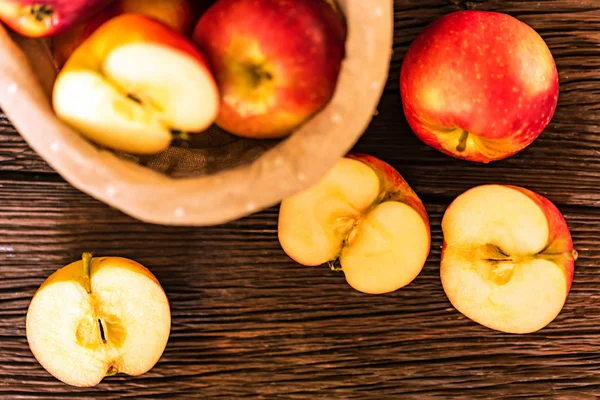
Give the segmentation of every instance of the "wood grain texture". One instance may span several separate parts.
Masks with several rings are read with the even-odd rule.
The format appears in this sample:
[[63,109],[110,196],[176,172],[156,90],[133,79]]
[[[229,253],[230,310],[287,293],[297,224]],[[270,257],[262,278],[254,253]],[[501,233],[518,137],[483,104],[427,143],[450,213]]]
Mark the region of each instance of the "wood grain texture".
[[[427,201],[433,229],[433,251],[423,272],[408,288],[386,296],[365,296],[350,289],[343,276],[324,267],[307,268],[292,263],[281,250],[276,237],[276,208],[222,227],[197,229],[161,227],[141,224],[87,197],[63,183],[33,183],[25,181],[0,181],[0,221],[2,278],[0,288],[0,396],[32,395],[43,389],[43,395],[61,397],[68,393],[129,396],[200,393],[208,398],[278,397],[283,398],[372,398],[378,393],[418,398],[464,394],[471,398],[488,398],[492,394],[506,393],[525,397],[600,392],[600,344],[596,326],[600,314],[597,260],[600,255],[599,241],[600,213],[593,208],[562,207],[574,234],[575,245],[580,251],[573,288],[565,309],[554,323],[539,333],[523,336],[500,334],[474,324],[453,309],[442,291],[438,270],[441,241],[440,218],[448,202]],[[173,329],[169,347],[157,368],[141,378],[111,378],[94,390],[67,389],[39,367],[28,350],[23,330],[26,308],[36,288],[52,271],[78,257],[83,250],[134,258],[151,268],[163,284],[172,304]]]
[[[373,154],[395,165],[427,204],[432,224],[432,252],[422,274],[406,288],[385,296],[367,296],[351,290],[343,276],[324,267],[306,268],[287,259],[277,241],[277,207],[224,226],[208,228],[173,228],[142,224],[74,190],[58,176],[24,143],[5,118],[0,117],[0,399],[83,398],[124,398],[407,399],[512,399],[591,399],[600,396],[600,280],[597,267],[600,261],[600,107],[600,4],[599,0],[487,1],[397,0],[396,9],[395,54],[387,92],[370,127],[356,149]],[[561,94],[555,119],[535,143],[515,157],[486,166],[454,160],[422,144],[409,129],[404,118],[397,89],[398,72],[407,47],[422,28],[437,17],[463,7],[509,12],[535,27],[548,42],[560,70]],[[522,185],[550,197],[565,214],[580,254],[568,303],[555,322],[538,333],[521,336],[502,334],[474,324],[452,308],[439,282],[440,222],[445,208],[455,196],[474,185],[493,182]],[[44,279],[56,269],[78,258],[83,250],[133,258],[149,267],[163,284],[171,302],[174,326],[168,347],[158,366],[142,378],[112,377],[93,390],[66,387],[46,373],[33,358],[25,339],[25,314],[32,295]]]

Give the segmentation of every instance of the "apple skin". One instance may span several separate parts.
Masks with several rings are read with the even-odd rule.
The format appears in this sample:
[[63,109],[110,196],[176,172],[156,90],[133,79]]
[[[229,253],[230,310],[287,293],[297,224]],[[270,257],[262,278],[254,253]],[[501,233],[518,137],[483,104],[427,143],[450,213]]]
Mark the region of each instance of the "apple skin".
[[357,291],[375,295],[393,292],[411,283],[421,272],[430,252],[431,240],[429,219],[424,205],[409,185],[392,166],[372,156],[360,153],[352,153],[339,160],[321,181],[307,190],[283,200],[279,210],[278,238],[284,252],[292,259],[305,266],[316,266],[328,263],[331,268],[342,271],[348,284]]
[[195,5],[188,0],[120,0],[100,11],[87,20],[78,24],[71,29],[53,38],[54,57],[58,67],[62,68],[72,54],[93,32],[110,19],[125,13],[129,13],[145,15],[165,24],[177,32],[185,36],[191,33],[196,18]]
[[221,111],[216,123],[222,128],[239,136],[255,138],[270,138],[286,136],[326,105],[333,95],[345,50],[345,30],[339,16],[333,8],[323,0],[302,0],[290,1],[268,0],[219,0],[204,13],[196,27],[193,38],[207,57],[214,71],[221,93]]
[[367,154],[354,152],[347,155],[348,158],[357,160],[365,164],[373,169],[380,179],[381,191],[385,196],[379,202],[390,201],[396,201],[404,203],[408,205],[416,211],[417,211],[425,223],[429,236],[429,247],[431,242],[430,235],[430,224],[427,211],[423,203],[415,192],[397,170],[387,163],[373,156]]
[[[570,231],[566,221],[558,208],[547,198],[527,189],[521,187],[506,185],[509,187],[526,195],[538,205],[545,215],[548,223],[549,236],[548,245],[545,250],[548,253],[553,253],[558,254],[575,252]],[[567,279],[567,294],[570,290],[573,279],[575,259],[565,259],[562,264],[564,268]]]
[[[570,253],[575,252],[570,231],[565,219],[560,211],[549,199],[523,187],[508,185],[500,185],[523,193],[538,205],[546,217],[548,225],[549,236],[545,252],[558,254],[565,253]],[[570,291],[574,275],[574,269],[575,259],[564,259],[562,263],[567,280],[566,293]],[[445,250],[448,246],[444,237],[442,249],[441,263],[443,263]],[[451,203],[448,208],[449,209],[454,205]]]
[[[551,53],[543,39],[528,25],[506,14],[477,11],[462,11],[448,14],[429,25],[415,40],[407,52],[401,71],[400,86],[405,115],[412,129],[422,141],[440,151],[456,158],[487,163],[508,157],[522,150],[536,139],[548,124],[556,109],[559,91],[558,73]],[[459,144],[462,133],[469,132],[464,148]]]
[[[119,372],[132,376],[139,376],[149,371],[159,360],[167,344],[171,326],[171,316],[168,298],[157,278],[144,266],[132,260],[119,257],[100,257],[91,259],[87,276],[82,260],[76,261],[58,270],[48,277],[35,293],[29,306],[26,318],[26,334],[28,343],[35,358],[49,373],[64,383],[79,387],[95,387],[106,376]],[[107,340],[112,346],[105,353],[91,348],[101,346],[98,335],[88,335],[94,332],[89,325],[83,325],[87,328],[76,332],[65,330],[61,323],[70,322],[68,316],[90,307],[95,309],[94,323],[102,319],[106,334],[110,334],[110,323],[113,328],[125,322],[134,320],[133,316],[151,315],[153,325],[141,331],[135,326],[124,326],[126,335],[114,335],[114,340]],[[56,296],[49,295],[45,292],[57,292],[56,285],[60,287],[60,297],[54,305],[58,304],[68,309],[55,308],[45,300]],[[107,277],[115,276],[115,272],[119,276],[108,290],[104,290]],[[103,370],[90,373],[91,364],[106,364]],[[122,303],[112,304],[114,308],[106,310],[111,304],[111,299],[121,299],[128,298]],[[78,357],[90,357],[90,351],[97,353],[88,364]],[[145,339],[146,343],[127,339],[132,332],[139,339]],[[52,320],[54,326],[50,327],[41,320],[43,316]],[[93,294],[92,300],[86,299],[85,290],[92,297],[92,288],[102,290]],[[144,296],[149,296],[152,307],[144,307]],[[68,299],[73,299],[73,290],[79,293],[75,301],[69,304]],[[135,354],[123,354],[124,347]],[[50,319],[55,312],[61,316],[55,319]],[[65,340],[61,346],[56,343],[61,339]],[[102,280],[97,286],[96,278]],[[58,336],[57,332],[67,334]],[[136,284],[143,285],[141,290]]]
[[79,22],[93,15],[112,2],[114,0],[2,0],[0,3],[0,19],[17,32],[25,36],[34,37],[46,37],[58,34],[67,30]]
[[[190,133],[201,132],[213,123],[218,113],[218,90],[206,59],[192,42],[154,19],[138,14],[123,14],[107,21],[91,35],[75,52],[69,59],[59,74],[55,83],[53,93],[53,104],[56,114],[65,122],[93,141],[97,143],[113,149],[136,154],[155,154],[168,149],[173,136],[165,129],[159,135],[151,134],[144,137],[126,138],[114,130],[106,135],[95,132],[86,132],[85,121],[78,122],[73,119],[82,117],[72,115],[77,98],[73,92],[78,90],[71,83],[71,77],[83,74],[99,75],[95,71],[102,71],[105,62],[113,52],[131,45],[141,45],[149,47],[164,48],[176,53],[180,53],[186,56],[196,64],[198,70],[204,71],[206,81],[202,92],[195,92],[207,97],[211,96],[210,105],[191,122],[188,115],[185,127],[181,126],[181,120],[167,127],[171,130],[182,130]],[[173,95],[169,98],[163,98],[173,104],[183,101]],[[157,102],[162,93],[152,93]],[[131,101],[123,94],[123,102]],[[168,60],[163,59],[156,62],[169,63]],[[151,86],[143,90],[152,90]],[[178,80],[185,79],[181,75]],[[182,103],[179,108],[185,107]]]
[[70,58],[65,66],[64,70],[99,66],[104,61],[109,53],[117,47],[138,42],[147,43],[155,43],[184,53],[193,58],[208,69],[209,67],[206,59],[190,41],[172,31],[163,24],[144,16],[135,14],[122,14],[104,24],[87,40],[82,45],[74,56]]

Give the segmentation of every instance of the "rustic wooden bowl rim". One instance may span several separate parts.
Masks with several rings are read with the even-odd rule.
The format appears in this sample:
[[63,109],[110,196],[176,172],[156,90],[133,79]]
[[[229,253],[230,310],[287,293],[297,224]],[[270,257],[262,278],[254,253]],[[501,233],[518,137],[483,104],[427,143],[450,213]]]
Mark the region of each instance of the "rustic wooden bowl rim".
[[393,30],[393,0],[341,0],[340,4],[346,16],[348,27],[347,56],[343,64],[335,94],[328,106],[287,139],[263,154],[253,163],[214,174],[199,177],[175,179],[117,157],[112,153],[98,148],[58,121],[52,111],[47,95],[37,80],[30,54],[26,54],[9,36],[0,26],[0,52],[4,55],[0,61],[0,106],[31,147],[55,170],[74,187],[127,214],[145,222],[169,225],[214,225],[234,220],[279,203],[283,199],[312,185],[325,175],[338,159],[347,153],[366,129],[374,114],[386,83],[392,52]]

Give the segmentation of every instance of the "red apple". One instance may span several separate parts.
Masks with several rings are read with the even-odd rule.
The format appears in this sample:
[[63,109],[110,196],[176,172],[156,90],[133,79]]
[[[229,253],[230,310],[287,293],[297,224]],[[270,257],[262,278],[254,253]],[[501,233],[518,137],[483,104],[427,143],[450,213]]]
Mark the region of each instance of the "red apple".
[[476,11],[461,11],[444,16],[427,27],[416,39],[406,55],[402,68],[400,82],[403,106],[409,124],[420,139],[434,148],[457,158],[485,163],[506,158],[522,150],[536,139],[550,121],[556,108],[559,90],[557,70],[551,53],[544,41],[531,27],[506,14]]
[[53,102],[56,113],[59,118],[94,142],[116,150],[139,154],[153,154],[167,149],[172,141],[172,131],[201,132],[213,123],[218,113],[219,97],[216,84],[205,59],[194,44],[165,25],[145,16],[133,14],[124,14],[110,20],[100,27],[75,51],[59,74],[53,90]]
[[53,38],[54,56],[58,67],[62,68],[72,53],[97,29],[111,18],[124,13],[129,13],[145,15],[163,23],[179,33],[186,36],[191,33],[196,16],[191,0],[120,0],[69,30]]
[[322,108],[332,98],[344,54],[345,32],[342,22],[334,9],[323,0],[299,0],[291,1],[269,0],[218,0],[201,18],[195,30],[194,39],[206,55],[215,73],[221,94],[221,111],[217,120],[219,126],[237,135],[257,138],[280,137],[288,134]]
[[354,154],[339,161],[329,173],[315,186],[282,202],[279,215],[278,236],[283,249],[293,259],[303,265],[314,266],[329,262],[333,265],[339,265],[346,277],[347,282],[356,290],[370,294],[379,294],[394,291],[409,284],[422,270],[430,249],[430,230],[428,216],[421,200],[396,170],[386,163],[374,157],[363,154]]
[[454,307],[472,320],[490,328],[509,333],[530,333],[545,327],[559,314],[567,298],[573,278],[574,264],[577,256],[567,224],[559,210],[547,199],[527,189],[512,186],[484,185],[472,189],[459,196],[448,208],[443,218],[442,227],[444,238],[440,274],[444,290]]
[[0,20],[22,35],[34,37],[45,37],[57,34],[67,30],[80,21],[93,15],[114,0],[0,0]]

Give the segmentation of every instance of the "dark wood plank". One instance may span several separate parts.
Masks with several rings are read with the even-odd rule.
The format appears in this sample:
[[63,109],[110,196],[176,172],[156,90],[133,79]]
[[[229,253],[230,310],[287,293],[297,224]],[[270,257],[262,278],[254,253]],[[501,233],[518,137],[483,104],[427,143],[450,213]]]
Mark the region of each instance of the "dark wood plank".
[[[207,398],[379,398],[380,393],[405,398],[441,397],[485,399],[508,394],[525,398],[600,394],[600,341],[596,332],[600,314],[600,280],[596,268],[600,254],[600,210],[580,207],[563,208],[574,235],[575,243],[582,256],[576,266],[575,282],[567,304],[555,322],[539,333],[522,336],[500,334],[474,324],[453,309],[442,291],[438,272],[441,238],[439,223],[447,202],[427,201],[433,228],[432,254],[422,274],[407,288],[386,296],[365,296],[350,289],[343,276],[324,267],[307,268],[291,262],[279,248],[276,233],[276,208],[221,227],[195,229],[160,227],[139,223],[83,195],[65,184],[0,181],[0,263],[2,270],[0,288],[0,397],[33,398],[43,392],[43,398],[82,395],[139,396],[200,394]],[[24,319],[30,299],[39,284],[55,269],[77,258],[84,249],[134,258],[148,266],[162,282],[170,298],[173,315],[172,337],[162,360],[154,370],[140,378],[115,377],[90,390],[68,388],[49,376],[34,360],[25,341]]]
[[[590,399],[600,396],[600,340],[596,331],[600,320],[600,279],[596,270],[600,259],[600,192],[597,188],[600,167],[600,2],[596,0],[482,0],[396,0],[395,50],[387,90],[371,126],[356,147],[395,165],[426,202],[432,222],[432,252],[422,274],[407,288],[385,296],[365,296],[350,289],[342,275],[323,268],[305,268],[290,261],[280,249],[276,233],[277,207],[224,226],[208,228],[173,228],[141,224],[71,188],[30,149],[0,113],[0,398],[146,398],[401,399],[450,398]],[[558,110],[549,127],[532,146],[513,158],[486,166],[454,160],[420,143],[410,131],[403,116],[397,87],[401,61],[409,44],[425,25],[450,11],[471,8],[509,12],[531,25],[547,40],[560,70],[561,90]],[[555,322],[539,333],[521,336],[501,334],[476,325],[453,309],[443,293],[438,274],[441,240],[440,221],[446,206],[455,196],[474,185],[492,182],[518,184],[545,194],[559,205],[568,220],[580,257],[576,265],[575,280],[567,304]],[[163,284],[169,296],[173,314],[173,332],[163,359],[152,372],[140,378],[112,377],[95,389],[74,389],[61,384],[40,368],[27,347],[24,324],[26,309],[35,290],[51,272],[77,258],[83,250],[133,258],[150,267]]]

